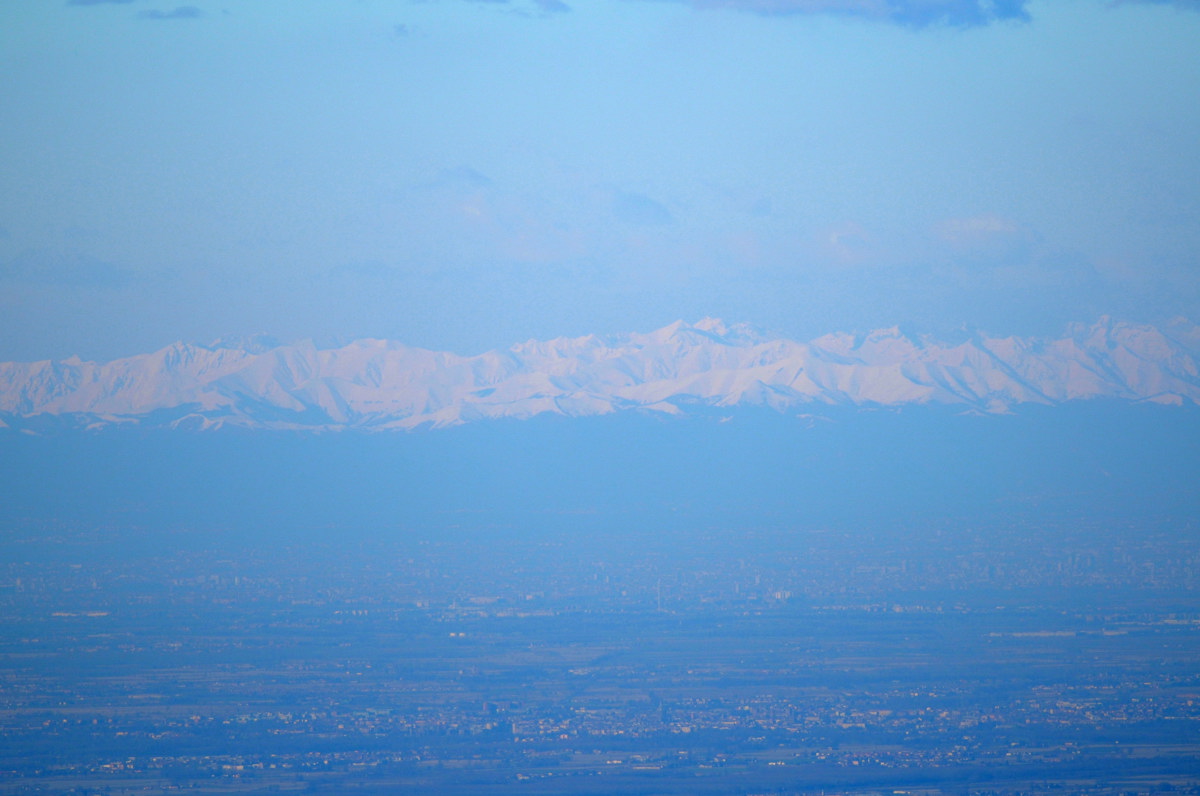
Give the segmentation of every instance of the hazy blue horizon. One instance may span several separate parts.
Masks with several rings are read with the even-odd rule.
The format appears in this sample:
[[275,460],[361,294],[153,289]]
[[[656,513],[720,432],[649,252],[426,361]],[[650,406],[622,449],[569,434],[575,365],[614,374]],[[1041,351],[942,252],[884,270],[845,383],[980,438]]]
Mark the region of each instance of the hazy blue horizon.
[[973,326],[1001,335],[1046,335],[1105,314],[1141,323],[1200,316],[1200,163],[1193,140],[1200,123],[1200,15],[1194,2],[907,0],[889,3],[734,0],[727,2],[295,2],[226,7],[202,0],[179,6],[143,0],[76,0],[53,3],[7,3],[0,12],[0,149],[0,360],[109,359],[170,344],[263,332],[283,340],[383,337],[437,350],[480,352],[523,340],[655,329],[678,318],[722,317],[772,328],[793,339],[909,323],[936,330]]
[[[1200,149],[1200,0],[6,0],[0,13],[0,796],[27,792],[501,794],[978,793],[1200,794]],[[167,348],[261,334],[327,348]],[[782,339],[766,338],[699,319],[752,324]],[[370,338],[400,345],[327,346]]]

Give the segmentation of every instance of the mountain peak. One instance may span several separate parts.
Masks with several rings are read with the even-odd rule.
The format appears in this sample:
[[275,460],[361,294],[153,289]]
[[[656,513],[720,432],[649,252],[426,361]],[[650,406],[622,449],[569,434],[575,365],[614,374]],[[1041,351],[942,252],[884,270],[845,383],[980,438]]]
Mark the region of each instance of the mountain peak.
[[0,363],[0,421],[19,430],[38,414],[81,417],[89,422],[149,422],[200,427],[403,429],[442,426],[501,417],[524,418],[547,413],[576,416],[628,411],[686,413],[698,407],[764,406],[791,412],[818,405],[900,406],[914,404],[947,404],[983,413],[1003,412],[1020,403],[1052,404],[1095,398],[1175,404],[1200,402],[1200,329],[1184,320],[1173,322],[1167,331],[1102,318],[1098,324],[1071,326],[1065,339],[990,338],[979,332],[947,343],[899,326],[860,335],[830,334],[806,344],[762,332],[753,326],[707,317],[690,324],[679,321],[650,333],[598,338],[592,335],[523,343],[471,357],[414,348],[384,340],[358,340],[337,349],[319,349],[310,342],[282,345],[265,335],[222,339],[207,347],[178,343],[157,352],[89,366],[82,378],[79,359],[41,363]]
[[1165,332],[1173,339],[1192,352],[1200,354],[1200,327],[1189,319],[1178,316],[1167,322]]
[[281,342],[273,337],[264,333],[258,333],[245,336],[223,336],[203,347],[214,351],[223,349],[240,351],[251,354],[260,354],[282,346]]
[[728,324],[724,320],[713,317],[705,317],[693,323],[678,320],[643,337],[658,343],[664,343],[671,340],[685,340],[695,343],[710,341],[725,345],[742,346],[765,342],[779,337],[769,337],[755,326],[745,323]]
[[705,317],[693,324],[693,328],[713,333],[719,336],[723,336],[728,333],[729,329],[727,325],[722,319],[711,317]]

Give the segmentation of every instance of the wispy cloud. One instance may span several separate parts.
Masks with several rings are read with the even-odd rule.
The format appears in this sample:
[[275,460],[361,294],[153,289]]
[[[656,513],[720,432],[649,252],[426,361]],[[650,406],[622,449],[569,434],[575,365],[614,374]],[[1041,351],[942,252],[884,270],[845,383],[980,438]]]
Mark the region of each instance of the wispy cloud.
[[357,281],[368,281],[377,282],[394,280],[401,273],[398,268],[376,261],[356,261],[335,266],[327,270],[327,274],[330,278]]
[[1169,5],[1183,10],[1200,11],[1200,0],[1113,0],[1113,5],[1137,4],[1150,5]]
[[943,25],[955,27],[974,27],[1007,20],[1028,21],[1027,0],[679,0],[698,9],[724,9],[770,16],[812,15],[821,14],[877,19],[916,28]]
[[858,223],[848,221],[819,230],[817,238],[818,250],[826,261],[840,265],[849,265],[858,266],[871,264],[879,255],[877,244],[870,232]]
[[614,195],[612,205],[612,213],[620,220],[629,224],[641,226],[659,226],[672,223],[674,219],[669,210],[661,203],[643,194],[619,191]]
[[0,281],[79,288],[121,288],[134,281],[135,274],[106,261],[85,255],[56,253],[38,250],[26,252],[7,262],[0,262]]
[[1047,253],[1040,237],[1034,229],[994,213],[975,216],[945,219],[933,227],[934,260],[955,267],[975,270],[1026,269],[1040,263],[1044,267]]
[[198,8],[194,6],[180,6],[170,11],[154,10],[150,10],[142,11],[139,15],[140,18],[150,20],[175,20],[198,19],[203,17],[203,12]]
[[464,0],[470,3],[483,6],[491,6],[503,8],[509,12],[528,17],[546,17],[571,11],[571,7],[562,0]]
[[434,187],[446,187],[460,189],[478,190],[492,186],[491,178],[469,166],[463,165],[441,170],[437,179],[433,184]]
[[942,241],[959,250],[991,248],[1001,245],[1006,248],[1017,242],[1027,244],[1035,238],[1031,231],[1011,219],[994,214],[984,214],[976,216],[945,219],[934,227],[935,235]]

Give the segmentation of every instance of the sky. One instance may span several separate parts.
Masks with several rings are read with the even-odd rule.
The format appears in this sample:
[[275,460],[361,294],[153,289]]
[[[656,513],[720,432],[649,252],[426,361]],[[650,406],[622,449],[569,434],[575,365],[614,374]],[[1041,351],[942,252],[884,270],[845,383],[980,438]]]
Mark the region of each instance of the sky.
[[0,6],[0,360],[107,359],[155,350],[177,340],[199,342],[255,334],[330,344],[367,336],[471,354],[533,338],[644,331],[710,316],[749,322],[796,339],[903,324],[937,333],[966,326],[995,334],[1048,335],[1104,315],[1153,324],[1180,315],[1200,322],[1200,1],[1059,0],[294,0],[235,4],[224,0],[10,0]]

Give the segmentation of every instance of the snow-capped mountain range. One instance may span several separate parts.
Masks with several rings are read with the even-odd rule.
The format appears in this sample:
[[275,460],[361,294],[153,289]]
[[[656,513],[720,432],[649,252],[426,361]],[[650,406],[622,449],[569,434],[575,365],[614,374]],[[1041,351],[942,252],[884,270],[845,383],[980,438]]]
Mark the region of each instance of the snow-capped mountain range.
[[177,343],[156,352],[102,363],[70,360],[0,364],[0,425],[22,427],[35,417],[68,416],[76,426],[139,423],[191,428],[228,426],[321,429],[406,429],[447,426],[491,418],[527,418],[548,413],[579,416],[634,410],[678,414],[706,407],[766,406],[782,411],[806,412],[819,405],[893,406],[940,403],[995,414],[1025,403],[1053,404],[1100,398],[1173,404],[1200,403],[1200,327],[1179,318],[1161,329],[1103,318],[1093,325],[1072,325],[1060,339],[994,337],[965,333],[958,342],[944,342],[892,328],[861,335],[831,334],[803,343],[766,334],[751,326],[706,319],[691,325],[680,321],[651,333],[532,341],[473,356],[419,349],[384,340],[360,340],[339,348],[321,349],[308,342],[284,346],[262,338],[204,345]]

